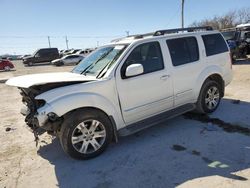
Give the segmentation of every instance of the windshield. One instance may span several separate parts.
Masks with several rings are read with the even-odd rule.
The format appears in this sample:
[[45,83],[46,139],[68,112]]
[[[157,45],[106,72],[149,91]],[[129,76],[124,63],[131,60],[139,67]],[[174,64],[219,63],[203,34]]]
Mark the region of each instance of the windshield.
[[120,57],[121,53],[125,50],[126,46],[124,45],[115,45],[113,46],[105,47],[98,49],[88,56],[81,61],[72,71],[72,72],[80,74],[84,74],[86,75],[88,74],[92,76],[96,76],[96,77],[102,72],[106,70]]
[[222,32],[222,34],[226,40],[233,40],[235,36],[235,31],[228,31],[226,32]]
[[39,49],[35,51],[32,55],[33,56],[37,55],[36,54],[39,50]]

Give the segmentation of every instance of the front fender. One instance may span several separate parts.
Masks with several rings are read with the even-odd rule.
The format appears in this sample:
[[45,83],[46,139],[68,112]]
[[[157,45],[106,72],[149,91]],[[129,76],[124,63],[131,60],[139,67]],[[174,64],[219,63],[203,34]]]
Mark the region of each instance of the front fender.
[[[49,101],[45,106],[40,109],[38,109],[38,113],[43,116],[48,114],[48,113],[52,112],[51,109],[55,113],[60,117],[71,111],[75,109],[87,107],[90,107],[99,109],[103,111],[108,115],[113,117],[118,127],[116,128],[119,128],[119,124],[121,127],[123,123],[122,118],[118,110],[108,99],[102,96],[95,93],[84,93],[80,92],[78,93],[70,94],[54,99],[56,100]],[[43,98],[38,96],[37,99],[42,99],[47,100]]]

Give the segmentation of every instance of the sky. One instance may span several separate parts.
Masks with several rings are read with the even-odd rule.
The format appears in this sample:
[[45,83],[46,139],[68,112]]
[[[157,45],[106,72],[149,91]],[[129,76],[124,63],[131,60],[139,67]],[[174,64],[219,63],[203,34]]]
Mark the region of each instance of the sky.
[[[66,49],[65,35],[67,36],[69,48],[83,48],[94,47],[106,44],[113,39],[126,36],[126,30],[131,34],[135,34],[151,32],[160,29],[176,28],[181,26],[181,0],[69,0],[0,0],[0,18],[1,22],[0,35],[0,54],[32,54],[37,48],[49,47],[48,36],[50,37],[50,41],[51,47],[56,47],[60,49]],[[185,27],[194,22],[217,15],[221,15],[231,10],[242,8],[250,5],[250,0],[185,0]]]

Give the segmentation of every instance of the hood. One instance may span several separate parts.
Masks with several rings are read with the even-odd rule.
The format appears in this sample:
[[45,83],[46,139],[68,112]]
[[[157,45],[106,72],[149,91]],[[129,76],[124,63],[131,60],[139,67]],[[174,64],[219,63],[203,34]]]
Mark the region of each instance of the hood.
[[34,57],[31,55],[23,57],[23,60],[30,59]]
[[42,85],[50,83],[58,83],[77,82],[83,82],[96,80],[96,77],[92,76],[86,76],[79,74],[68,72],[60,72],[58,73],[51,73],[35,74],[20,76],[9,79],[6,83],[7,85],[19,87],[24,88],[28,88],[32,86],[38,85]]

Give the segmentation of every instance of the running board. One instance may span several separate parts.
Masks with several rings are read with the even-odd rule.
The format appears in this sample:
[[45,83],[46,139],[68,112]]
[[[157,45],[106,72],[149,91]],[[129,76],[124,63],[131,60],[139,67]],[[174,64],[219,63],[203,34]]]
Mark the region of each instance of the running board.
[[118,131],[118,135],[121,136],[127,136],[135,133],[140,131],[144,129],[160,123],[166,121],[166,120],[180,115],[193,110],[196,108],[195,104],[187,104],[176,108],[162,113],[154,116],[137,122],[129,125],[119,130]]

